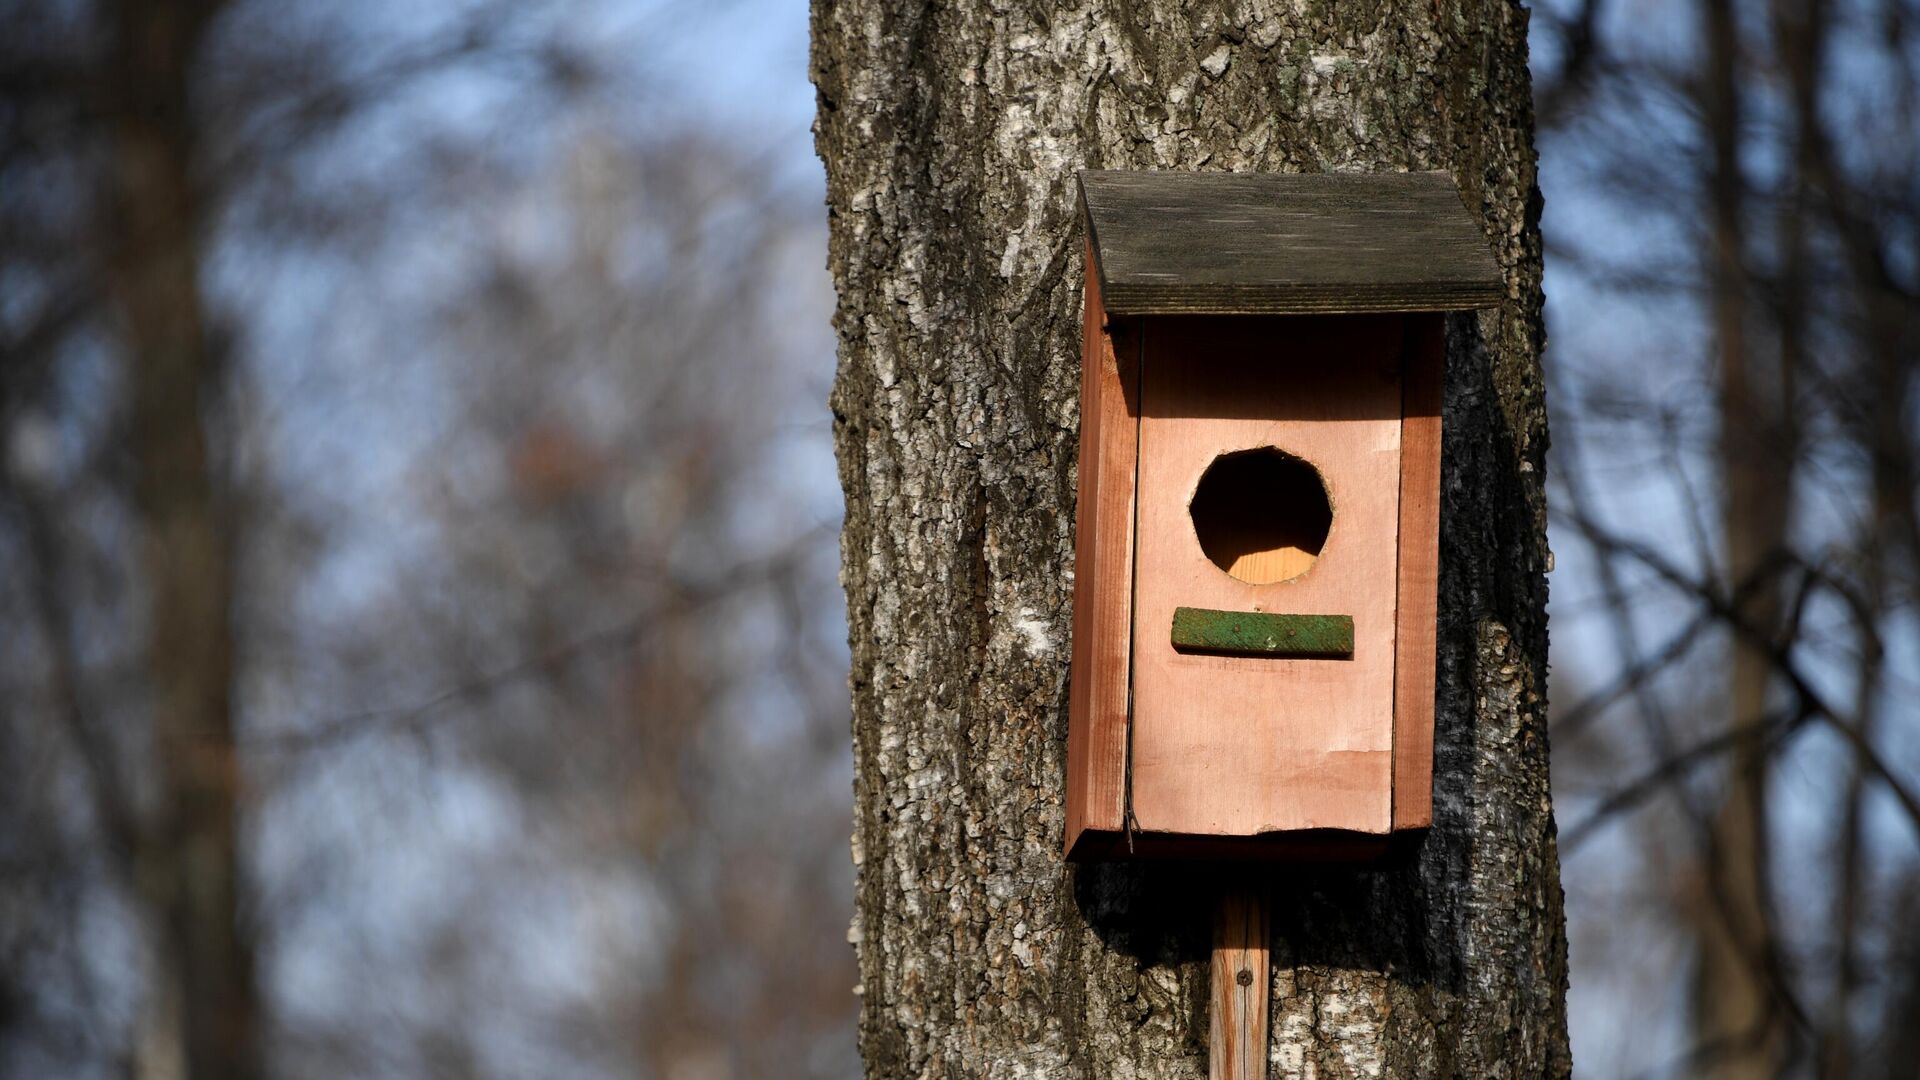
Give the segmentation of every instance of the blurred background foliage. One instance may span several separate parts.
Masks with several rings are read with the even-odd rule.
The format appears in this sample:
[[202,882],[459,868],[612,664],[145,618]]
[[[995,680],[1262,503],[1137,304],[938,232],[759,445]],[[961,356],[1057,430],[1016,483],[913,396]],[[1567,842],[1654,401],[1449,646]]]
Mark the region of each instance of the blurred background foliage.
[[1901,1077],[1920,1067],[1920,730],[1920,638],[1915,621],[1920,475],[1920,10],[1909,0],[1701,0],[1689,4],[1569,0],[1536,8],[1533,41],[1548,257],[1552,539],[1561,567],[1553,580],[1555,789],[1570,918],[1576,1062],[1588,1075]]
[[[808,139],[804,9],[763,0],[287,4],[256,0],[10,0],[0,12],[0,944],[0,1076],[643,1076],[854,1076],[846,665],[833,542],[839,503],[824,400],[833,368],[819,172]],[[1908,1077],[1920,1055],[1920,789],[1916,354],[1920,344],[1920,12],[1910,0],[1541,0],[1533,36],[1547,239],[1553,456],[1556,784],[1572,932],[1575,1062],[1586,1075]]]
[[[767,123],[689,74],[740,13],[695,5],[148,3],[11,4],[0,39],[8,96],[0,116],[5,485],[0,505],[0,674],[8,704],[0,741],[0,1072],[14,1076],[846,1076],[852,1060],[844,649],[832,546],[837,507],[823,402],[831,367],[820,198],[801,108]],[[752,60],[779,57],[789,92],[804,93],[801,11]]]

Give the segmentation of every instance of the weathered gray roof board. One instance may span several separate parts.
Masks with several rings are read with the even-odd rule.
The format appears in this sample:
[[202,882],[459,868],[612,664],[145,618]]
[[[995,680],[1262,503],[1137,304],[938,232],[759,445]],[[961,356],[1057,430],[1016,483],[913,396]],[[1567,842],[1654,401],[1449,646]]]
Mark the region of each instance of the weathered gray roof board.
[[1451,175],[1446,172],[1290,175],[1088,170],[1078,174],[1105,308],[1111,314],[1279,314],[1448,311],[1492,306],[1505,297],[1505,281],[1478,224],[1463,204]]

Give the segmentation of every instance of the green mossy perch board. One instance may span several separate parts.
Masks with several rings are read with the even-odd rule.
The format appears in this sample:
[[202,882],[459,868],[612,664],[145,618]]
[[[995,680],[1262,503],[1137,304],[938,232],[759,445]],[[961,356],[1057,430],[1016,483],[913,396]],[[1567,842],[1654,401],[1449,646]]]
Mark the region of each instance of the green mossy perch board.
[[1290,658],[1351,659],[1354,649],[1354,624],[1351,616],[1260,613],[1177,607],[1174,614],[1171,633],[1172,645],[1178,650],[1226,655]]

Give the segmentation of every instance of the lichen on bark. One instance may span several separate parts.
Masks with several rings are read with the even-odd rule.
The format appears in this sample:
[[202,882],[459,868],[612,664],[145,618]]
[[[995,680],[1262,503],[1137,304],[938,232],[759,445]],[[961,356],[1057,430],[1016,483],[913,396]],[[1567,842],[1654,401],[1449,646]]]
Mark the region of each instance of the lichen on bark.
[[1067,866],[1060,859],[1073,552],[1081,238],[1071,178],[1080,167],[1305,171],[1451,169],[1506,272],[1510,297],[1501,309],[1449,320],[1435,827],[1412,861],[1382,870],[1262,870],[1273,905],[1273,1075],[1326,1077],[1566,1075],[1565,946],[1547,774],[1540,247],[1523,11],[1515,3],[1255,2],[912,5],[891,0],[814,0],[812,69],[818,92],[817,146],[826,166],[840,364],[831,403],[847,516],[841,544],[852,656],[861,1050],[870,1076],[1196,1077],[1205,1075],[1209,867]]

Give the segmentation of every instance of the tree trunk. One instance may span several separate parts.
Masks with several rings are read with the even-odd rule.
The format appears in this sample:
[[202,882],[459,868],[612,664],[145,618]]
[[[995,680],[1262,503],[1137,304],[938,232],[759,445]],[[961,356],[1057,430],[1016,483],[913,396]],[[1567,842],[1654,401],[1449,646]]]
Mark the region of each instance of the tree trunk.
[[147,665],[161,799],[154,820],[141,826],[133,855],[133,880],[148,918],[155,960],[138,1071],[147,1075],[186,1075],[198,1080],[241,1080],[258,1074],[256,993],[251,945],[239,917],[238,814],[240,787],[231,698],[233,666],[233,547],[228,515],[220,503],[204,420],[221,379],[200,295],[202,206],[194,163],[197,140],[191,100],[192,65],[218,3],[120,0],[110,7],[114,45],[110,60],[112,169],[109,199],[113,242],[112,295],[128,349],[133,491],[141,528],[140,557],[148,590]]
[[[1778,577],[1787,545],[1795,439],[1785,411],[1800,342],[1796,264],[1786,267],[1778,367],[1770,373],[1749,342],[1745,251],[1746,195],[1739,162],[1742,116],[1739,31],[1731,0],[1706,0],[1702,8],[1707,74],[1701,89],[1711,160],[1704,213],[1710,223],[1710,288],[1714,358],[1718,374],[1726,577],[1746,621],[1770,631],[1779,619]],[[1715,1080],[1757,1080],[1778,1075],[1786,1017],[1780,1014],[1780,973],[1768,911],[1768,746],[1760,739],[1741,741],[1732,755],[1725,793],[1713,817],[1700,895],[1693,899],[1698,957],[1692,990],[1696,1044],[1689,1067]],[[1734,635],[1728,681],[1728,730],[1765,723],[1774,668],[1767,650]]]
[[1211,893],[1203,869],[1179,866],[1067,866],[1060,857],[1072,575],[1082,238],[1072,180],[1080,167],[1293,171],[1452,169],[1507,271],[1511,299],[1499,310],[1449,321],[1435,826],[1410,864],[1377,871],[1281,869],[1261,875],[1271,904],[1273,1073],[1289,1076],[1566,1075],[1565,944],[1547,770],[1541,272],[1524,11],[1512,3],[1283,5],[912,6],[880,0],[815,0],[813,74],[819,90],[818,147],[827,167],[840,355],[832,408],[847,515],[842,544],[853,667],[861,1048],[870,1076],[1205,1076]]

